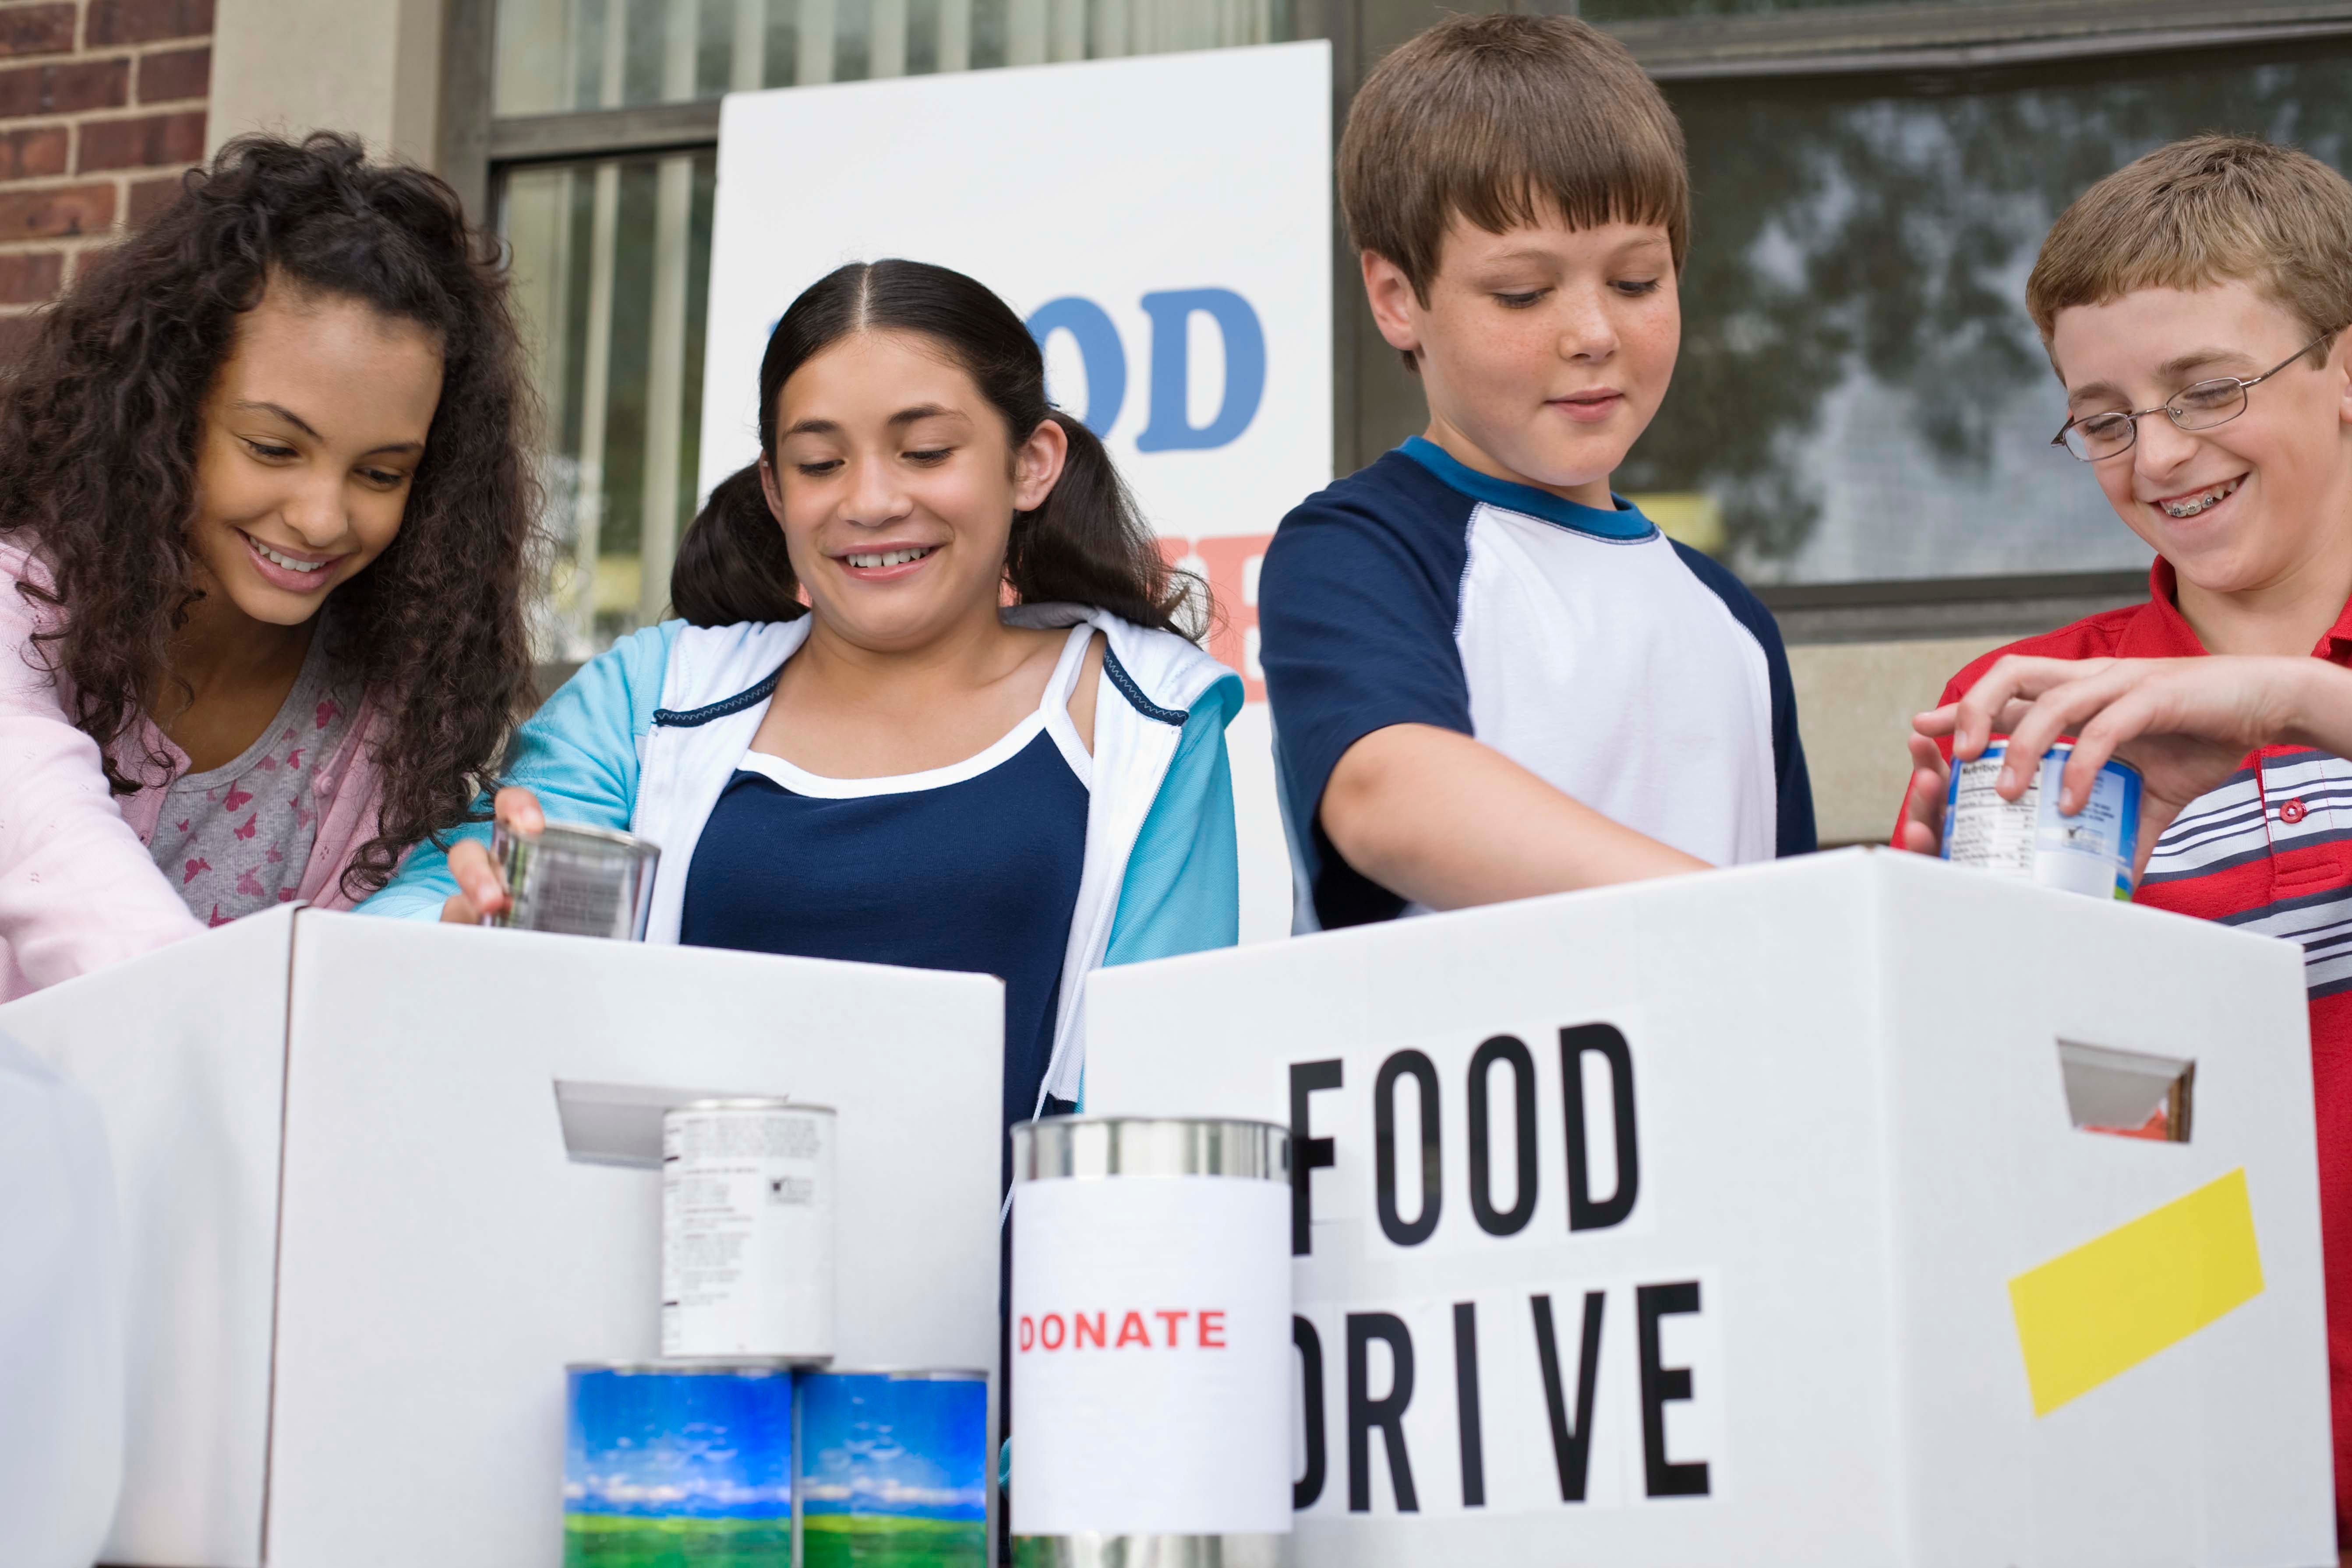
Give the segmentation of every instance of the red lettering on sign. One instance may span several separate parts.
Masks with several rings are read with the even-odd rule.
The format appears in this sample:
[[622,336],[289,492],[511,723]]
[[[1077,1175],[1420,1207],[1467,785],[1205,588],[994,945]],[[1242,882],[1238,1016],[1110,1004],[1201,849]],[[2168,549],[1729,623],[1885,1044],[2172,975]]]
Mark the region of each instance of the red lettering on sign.
[[1209,635],[1208,650],[1212,657],[1237,670],[1244,678],[1245,700],[1265,701],[1263,677],[1252,668],[1251,649],[1259,625],[1251,565],[1263,557],[1272,535],[1238,535],[1193,539],[1163,536],[1159,542],[1161,555],[1171,566],[1190,554],[1201,561],[1220,614]]
[[[1183,1324],[1188,1318],[1195,1321],[1195,1346],[1202,1349],[1229,1349],[1228,1310],[1211,1309],[1160,1309],[1150,1310],[1124,1310],[1115,1341],[1109,1336],[1108,1310],[1019,1315],[1013,1330],[1018,1351],[1103,1348],[1123,1349],[1130,1347],[1181,1349]],[[1150,1332],[1149,1320],[1159,1319],[1165,1337],[1156,1342]]]

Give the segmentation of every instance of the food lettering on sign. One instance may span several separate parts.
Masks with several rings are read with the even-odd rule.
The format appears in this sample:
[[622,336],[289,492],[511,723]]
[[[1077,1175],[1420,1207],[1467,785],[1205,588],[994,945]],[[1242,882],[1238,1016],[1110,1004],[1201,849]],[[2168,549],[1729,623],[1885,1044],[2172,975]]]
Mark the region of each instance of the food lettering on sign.
[[[1293,1506],[1305,1511],[1323,1500],[1336,1462],[1344,1462],[1347,1511],[1377,1512],[1375,1479],[1384,1474],[1396,1513],[1487,1509],[1497,1455],[1521,1477],[1517,1507],[1527,1506],[1527,1456],[1542,1448],[1542,1488],[1562,1505],[1583,1505],[1608,1493],[1596,1480],[1595,1429],[1622,1421],[1625,1500],[1709,1497],[1716,1484],[1707,1456],[1690,1450],[1693,1426],[1668,1427],[1675,1411],[1719,1396],[1668,1343],[1669,1323],[1703,1323],[1711,1300],[1702,1279],[1577,1280],[1570,1267],[1543,1285],[1475,1291],[1475,1299],[1367,1303],[1343,1284],[1359,1260],[1392,1268],[1401,1254],[1507,1243],[1574,1256],[1583,1238],[1614,1231],[1634,1217],[1644,1192],[1633,1048],[1619,1026],[1600,1022],[1486,1036],[1458,1072],[1441,1068],[1444,1047],[1402,1047],[1387,1053],[1369,1078],[1369,1105],[1348,1105],[1349,1067],[1339,1058],[1290,1063],[1292,1255],[1303,1264],[1293,1334],[1304,1413]],[[1359,1212],[1376,1225],[1327,1226],[1327,1244],[1363,1253],[1317,1259],[1317,1171],[1339,1173],[1342,1139],[1370,1131],[1370,1194]],[[1430,1433],[1452,1426],[1439,1489],[1459,1498],[1430,1498]],[[1556,1053],[1557,1089],[1543,1090],[1534,1039]],[[1451,1405],[1444,1421],[1407,1420],[1417,1402]],[[1446,1191],[1447,1170],[1466,1175],[1466,1193]],[[1327,1405],[1327,1376],[1339,1381],[1337,1402]],[[1548,1097],[1559,1120],[1544,1129]],[[1553,1218],[1537,1226],[1539,1196]],[[1447,1140],[1463,1140],[1447,1163]],[[1439,1239],[1443,1219],[1457,1239]]]

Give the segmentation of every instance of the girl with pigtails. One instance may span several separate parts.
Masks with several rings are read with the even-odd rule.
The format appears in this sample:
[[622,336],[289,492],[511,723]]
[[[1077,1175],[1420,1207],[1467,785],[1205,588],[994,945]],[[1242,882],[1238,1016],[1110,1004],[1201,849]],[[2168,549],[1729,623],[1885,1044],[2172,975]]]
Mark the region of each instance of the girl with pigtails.
[[[1224,728],[1242,702],[1240,680],[1181,633],[1196,585],[1167,567],[1097,437],[1046,405],[1040,350],[1013,310],[971,278],[932,265],[890,259],[841,268],[800,295],[772,331],[759,379],[760,459],[719,485],[682,541],[670,591],[680,619],[638,632],[585,667],[520,730],[495,814],[524,833],[552,820],[632,831],[660,846],[648,940],[994,973],[1006,982],[1004,1121],[1071,1109],[1081,1092],[1083,976],[1093,968],[1232,944],[1237,937],[1237,863]],[[362,911],[475,923],[507,900],[478,829],[465,829],[448,853],[423,845]]]
[[469,228],[455,192],[427,173],[370,163],[357,140],[321,132],[300,142],[258,136],[232,141],[173,204],[121,245],[85,261],[25,353],[0,369],[0,1001],[284,901],[341,908],[383,886],[404,847],[462,822],[530,691],[524,600],[535,505],[525,446],[526,381],[496,241]]

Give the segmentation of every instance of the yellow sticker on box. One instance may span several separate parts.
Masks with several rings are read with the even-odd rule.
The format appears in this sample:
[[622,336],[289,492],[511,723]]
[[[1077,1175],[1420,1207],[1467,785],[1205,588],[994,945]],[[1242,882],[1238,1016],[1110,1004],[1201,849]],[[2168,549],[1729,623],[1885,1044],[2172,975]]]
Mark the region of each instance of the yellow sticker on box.
[[2036,1416],[2043,1415],[2191,1335],[2262,1292],[2263,1285],[2244,1172],[2242,1168],[2011,1279],[2009,1289]]

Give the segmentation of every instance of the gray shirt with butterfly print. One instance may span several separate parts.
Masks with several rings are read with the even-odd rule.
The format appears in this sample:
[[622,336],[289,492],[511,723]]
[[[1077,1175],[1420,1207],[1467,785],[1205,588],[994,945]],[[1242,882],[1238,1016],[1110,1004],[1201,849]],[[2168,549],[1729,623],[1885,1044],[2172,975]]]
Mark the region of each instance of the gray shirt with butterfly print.
[[219,768],[178,776],[167,788],[149,852],[198,919],[215,926],[294,899],[315,841],[318,816],[311,771],[336,753],[356,716],[356,698],[336,688],[323,627],[316,629],[303,666],[279,713],[244,753]]

